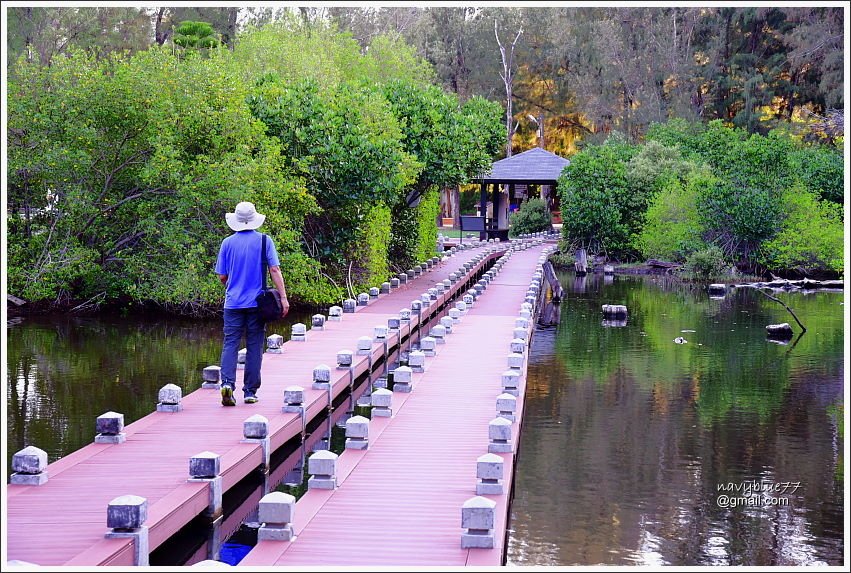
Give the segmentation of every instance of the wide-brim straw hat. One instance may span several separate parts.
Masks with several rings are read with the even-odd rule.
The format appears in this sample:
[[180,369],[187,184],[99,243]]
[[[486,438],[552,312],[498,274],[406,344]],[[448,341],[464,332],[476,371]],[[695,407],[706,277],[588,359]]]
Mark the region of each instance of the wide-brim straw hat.
[[257,212],[254,204],[250,202],[241,202],[236,205],[235,212],[231,213],[226,213],[225,217],[228,225],[234,231],[252,230],[258,228],[264,223],[266,216]]

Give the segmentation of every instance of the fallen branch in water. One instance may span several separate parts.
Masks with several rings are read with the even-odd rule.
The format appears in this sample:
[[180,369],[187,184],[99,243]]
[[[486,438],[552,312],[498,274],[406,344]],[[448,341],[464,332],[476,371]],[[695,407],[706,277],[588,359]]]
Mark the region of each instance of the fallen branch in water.
[[767,293],[762,289],[754,289],[756,290],[768,298],[782,305],[793,317],[804,333],[807,329],[801,322],[790,307],[787,306],[784,302],[777,298]]

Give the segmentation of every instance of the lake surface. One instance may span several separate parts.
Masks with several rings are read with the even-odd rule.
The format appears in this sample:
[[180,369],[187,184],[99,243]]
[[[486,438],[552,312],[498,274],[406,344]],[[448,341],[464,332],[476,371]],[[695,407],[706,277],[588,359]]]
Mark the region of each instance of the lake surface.
[[[652,277],[587,277],[583,284],[568,274],[560,275],[567,292],[558,327],[537,330],[531,347],[525,419],[520,441],[508,546],[509,565],[675,564],[785,565],[842,564],[843,552],[843,445],[838,427],[842,421],[844,314],[842,293],[779,294],[809,328],[804,336],[783,346],[766,341],[765,324],[794,321],[783,307],[752,290],[739,290],[720,300],[710,300],[703,291]],[[105,318],[55,317],[12,319],[7,327],[7,472],[14,452],[30,444],[44,449],[52,462],[94,440],[96,417],[109,410],[123,412],[127,425],[153,411],[160,387],[172,382],[188,393],[201,386],[201,369],[220,362],[221,320],[187,321],[150,316]],[[719,507],[718,495],[755,500],[756,493],[717,491],[720,484],[741,488],[753,482],[786,490],[760,493],[757,506]],[[600,304],[626,304],[630,312],[626,326],[603,326]],[[288,339],[291,323],[310,321],[307,311],[275,324],[274,330]],[[296,473],[289,487],[296,488],[305,475]],[[253,542],[232,545],[241,552]],[[785,506],[770,500],[788,498]]]
[[[773,294],[791,306],[808,330],[799,340],[780,345],[765,340],[765,324],[788,322],[799,329],[785,308],[750,289],[738,289],[720,300],[711,300],[703,290],[675,284],[663,278],[618,276],[611,280],[598,275],[576,280],[572,273],[559,275],[566,292],[558,327],[537,330],[531,347],[524,424],[520,441],[509,532],[508,563],[515,565],[841,565],[843,561],[843,447],[838,426],[842,424],[844,316],[843,293]],[[600,306],[606,304],[626,304],[630,314],[625,326],[603,326]]]

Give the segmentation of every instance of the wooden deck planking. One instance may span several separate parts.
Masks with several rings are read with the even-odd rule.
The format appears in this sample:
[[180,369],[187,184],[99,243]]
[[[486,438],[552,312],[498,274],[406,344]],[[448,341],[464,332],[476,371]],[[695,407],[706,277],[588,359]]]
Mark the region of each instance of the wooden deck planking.
[[[48,466],[49,482],[39,487],[7,486],[7,538],[8,558],[48,565],[74,564],[99,564],[82,561],[77,556],[114,552],[124,541],[102,539],[106,529],[106,507],[113,498],[130,493],[148,498],[152,550],[158,542],[197,514],[196,503],[188,503],[194,496],[175,498],[171,493],[179,491],[185,496],[189,457],[206,450],[221,454],[223,482],[225,491],[263,460],[259,444],[241,444],[243,419],[255,412],[266,416],[275,430],[275,440],[281,444],[302,430],[297,415],[281,413],[283,388],[295,384],[305,387],[309,411],[320,411],[325,392],[310,389],[312,368],[321,362],[330,365],[336,393],[348,386],[348,373],[335,370],[336,351],[343,348],[355,350],[358,336],[372,335],[372,326],[383,323],[430,286],[444,278],[480,251],[462,251],[443,264],[351,314],[345,314],[342,322],[326,322],[326,331],[309,330],[307,342],[287,342],[281,355],[265,354],[262,372],[261,402],[251,406],[240,404],[235,408],[221,408],[219,392],[199,389],[183,398],[184,411],[177,413],[153,413],[125,427],[127,443],[114,445],[91,444]],[[355,355],[356,370],[364,370],[369,358]],[[381,344],[373,346],[373,355],[384,351]],[[159,507],[161,501],[167,501],[169,508]],[[162,525],[152,522],[161,517],[164,521]]]
[[[369,450],[365,452],[346,451],[339,459],[340,466],[355,466],[348,474],[338,476],[340,487],[334,492],[311,490],[297,503],[294,528],[298,538],[293,543],[261,542],[242,560],[242,565],[328,566],[389,566],[501,565],[514,455],[505,453],[505,495],[486,496],[497,501],[494,549],[461,550],[460,541],[461,504],[475,494],[476,459],[488,450],[488,422],[496,416],[496,396],[501,393],[501,375],[505,368],[513,330],[540,248],[515,253],[470,312],[438,348],[438,356],[426,359],[426,373],[414,376],[414,391],[409,394],[394,393],[394,418],[371,421]],[[525,377],[521,377],[518,413],[522,412],[522,393]],[[515,447],[521,422],[519,417],[513,428]],[[482,343],[492,346],[493,352],[483,351]],[[374,426],[382,428],[379,436],[373,430]]]

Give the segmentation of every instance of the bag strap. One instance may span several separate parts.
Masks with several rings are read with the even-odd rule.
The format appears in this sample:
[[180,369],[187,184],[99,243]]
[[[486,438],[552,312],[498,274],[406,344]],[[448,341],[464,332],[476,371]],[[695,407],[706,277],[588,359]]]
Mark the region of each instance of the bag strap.
[[267,283],[266,279],[267,269],[266,244],[266,235],[262,233],[261,248],[261,271],[263,282],[263,290],[265,291],[267,287]]

